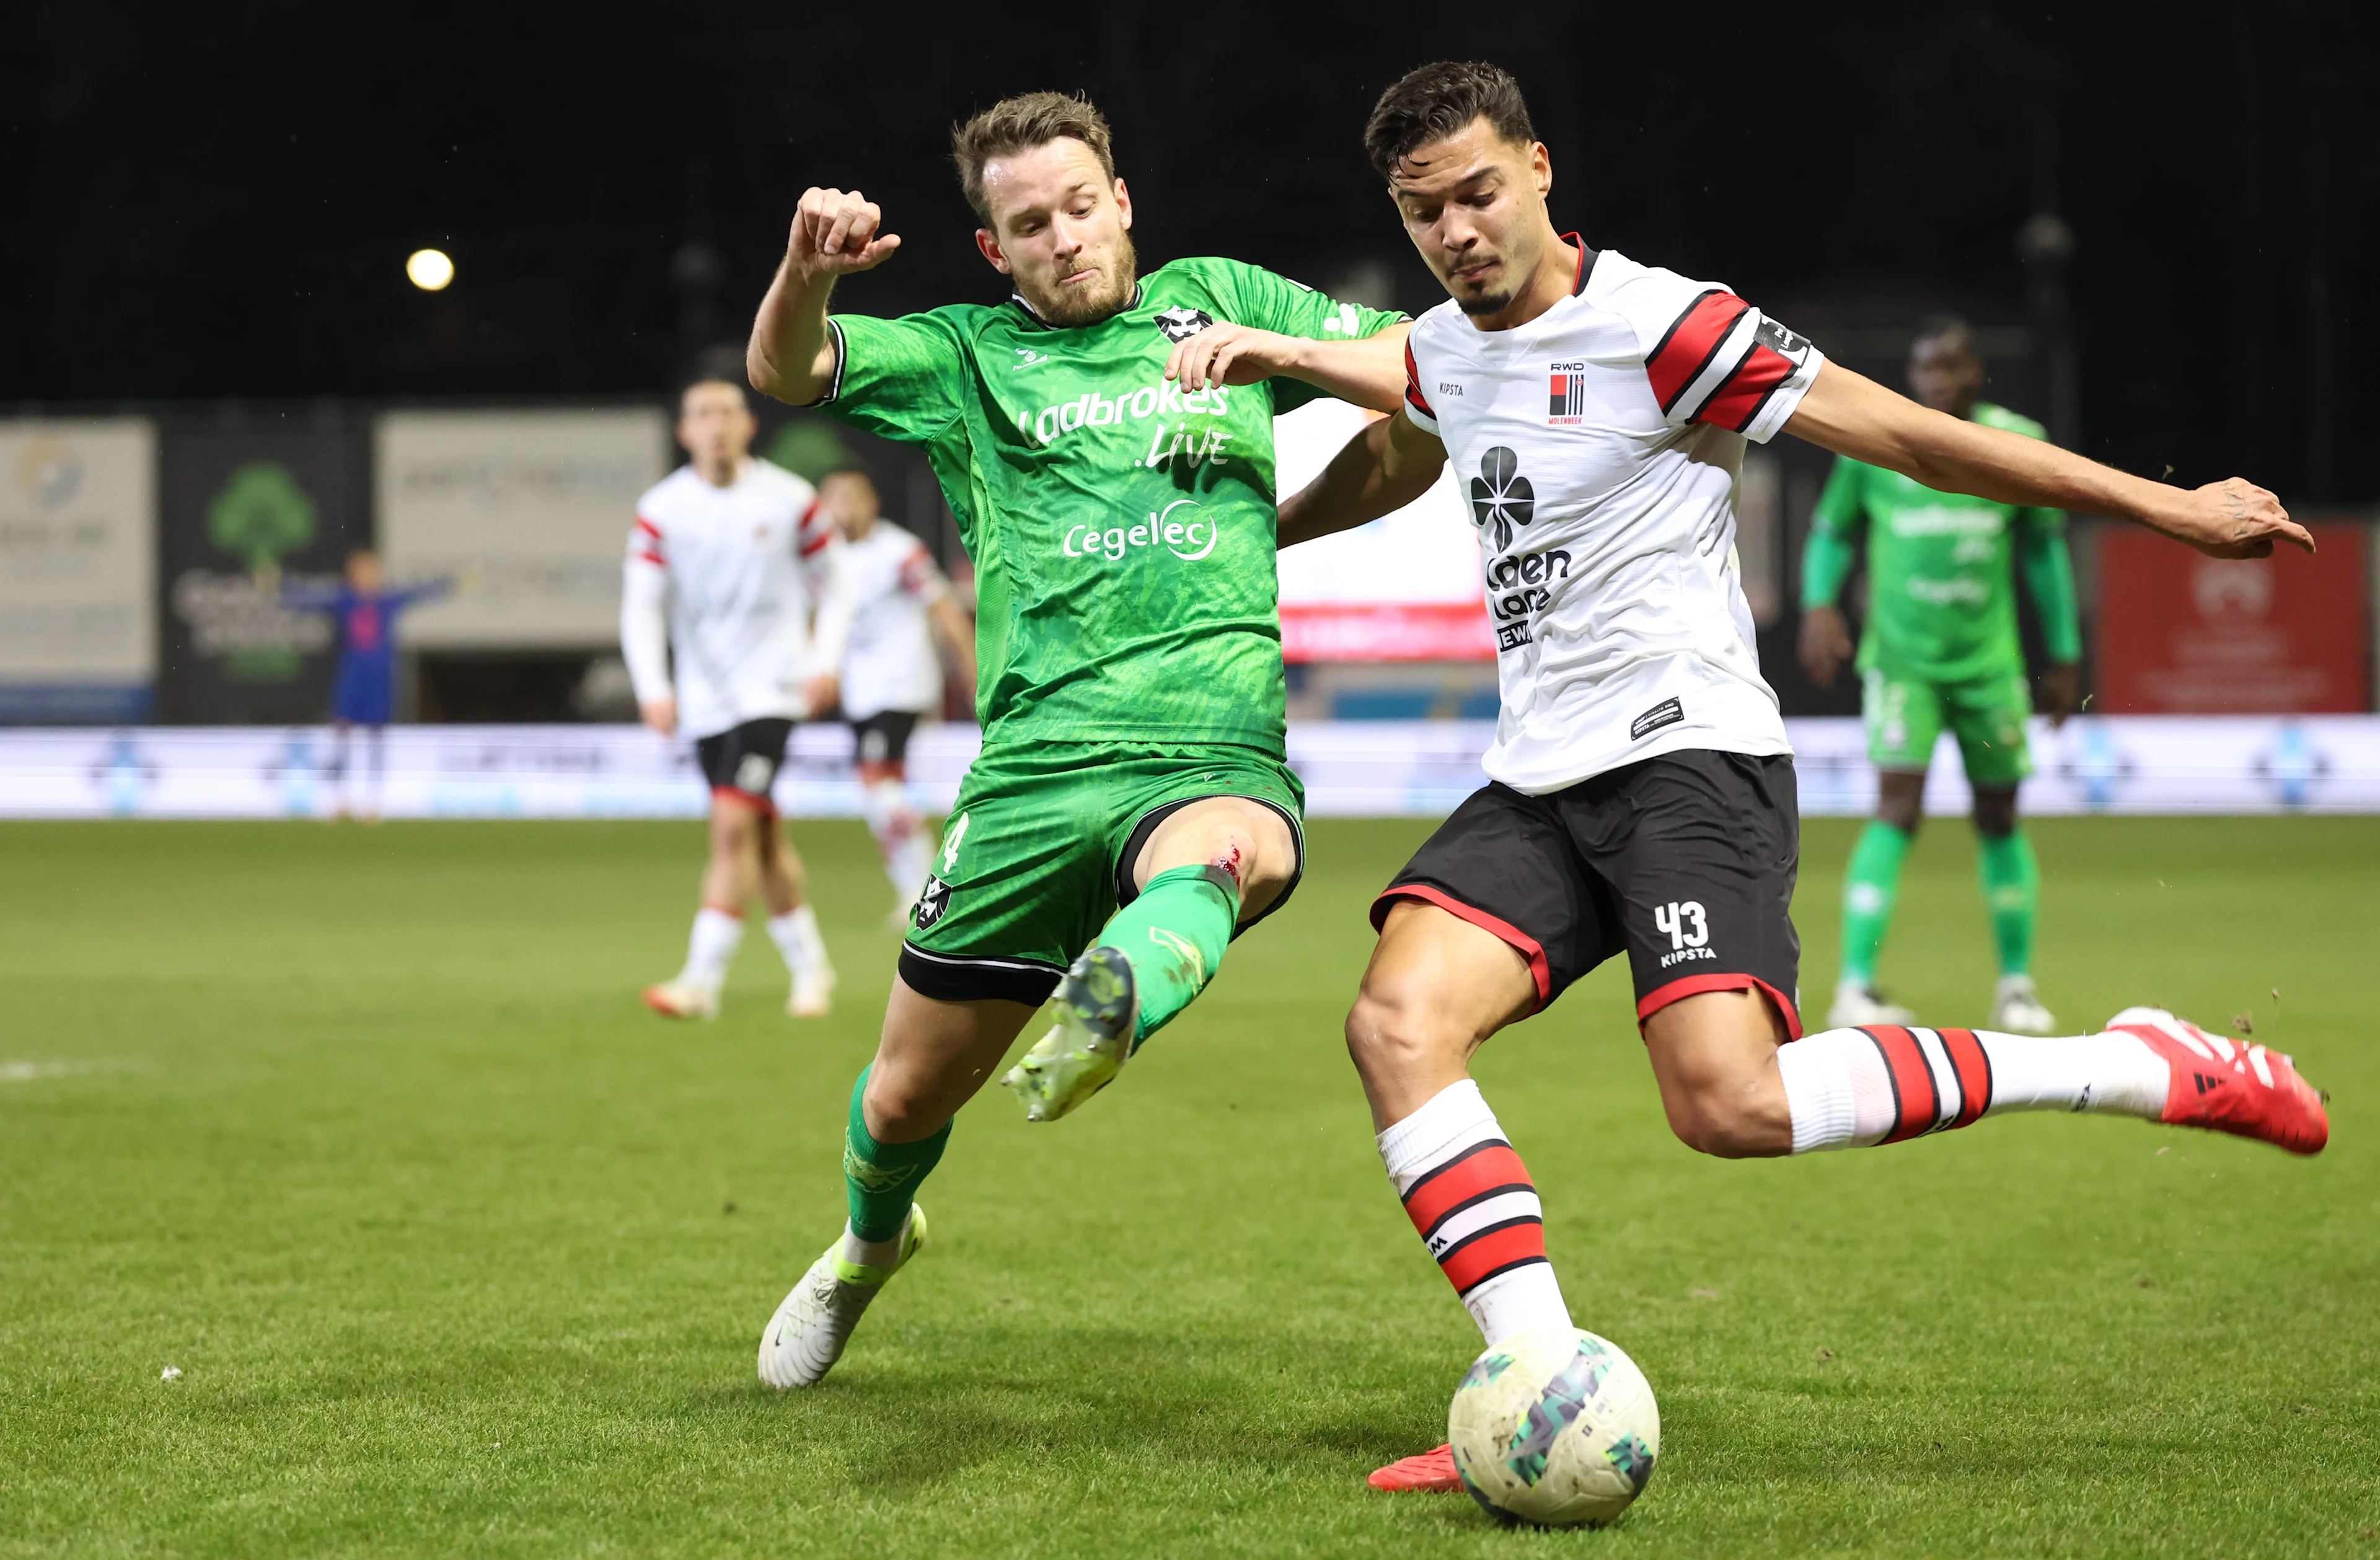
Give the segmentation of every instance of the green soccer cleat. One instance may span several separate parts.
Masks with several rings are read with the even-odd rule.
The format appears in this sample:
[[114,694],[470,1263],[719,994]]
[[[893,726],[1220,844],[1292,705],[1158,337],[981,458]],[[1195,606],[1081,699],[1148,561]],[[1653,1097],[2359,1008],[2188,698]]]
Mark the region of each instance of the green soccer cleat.
[[1138,1005],[1134,973],[1123,951],[1100,945],[1077,957],[1053,995],[1058,1020],[1001,1080],[1025,1103],[1028,1122],[1057,1120],[1081,1104],[1114,1079],[1128,1059],[1135,1042]]
[[892,1268],[872,1267],[844,1260],[843,1237],[839,1236],[782,1302],[764,1332],[757,1359],[759,1379],[768,1386],[782,1390],[816,1384],[836,1364],[861,1316],[892,1276],[916,1256],[927,1241],[927,1222],[921,1206],[913,1206],[903,1233],[899,1260]]

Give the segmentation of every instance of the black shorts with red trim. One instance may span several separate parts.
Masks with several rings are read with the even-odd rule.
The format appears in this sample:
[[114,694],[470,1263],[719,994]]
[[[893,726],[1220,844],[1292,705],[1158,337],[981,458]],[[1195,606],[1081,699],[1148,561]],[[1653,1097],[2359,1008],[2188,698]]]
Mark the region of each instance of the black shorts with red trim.
[[1371,913],[1377,930],[1401,897],[1432,903],[1494,933],[1527,958],[1542,1009],[1584,974],[1624,951],[1630,958],[1640,1022],[1669,1003],[1706,991],[1760,989],[1775,1003],[1794,1039],[1803,1033],[1796,1004],[1799,943],[1789,911],[1798,868],[1798,799],[1792,760],[1693,749],[1645,760],[1539,797],[1495,782],[1464,800],[1375,902]]
[[747,721],[723,731],[697,739],[698,763],[715,795],[725,792],[754,803],[764,810],[772,810],[771,792],[794,724],[789,718],[764,717]]

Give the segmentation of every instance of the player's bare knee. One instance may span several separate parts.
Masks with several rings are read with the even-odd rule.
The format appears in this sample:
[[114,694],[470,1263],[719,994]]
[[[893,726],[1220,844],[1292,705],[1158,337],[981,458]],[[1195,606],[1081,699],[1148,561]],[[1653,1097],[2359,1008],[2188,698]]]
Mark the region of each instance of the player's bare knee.
[[1920,775],[1901,775],[1888,773],[1881,776],[1876,818],[1905,834],[1913,835],[1921,828],[1923,818],[1924,776]]
[[1979,834],[1994,837],[2005,836],[2014,832],[2018,823],[2017,792],[2014,787],[1979,787],[1974,790],[1973,815],[1973,825]]
[[863,1111],[868,1132],[881,1141],[904,1142],[917,1140],[931,1134],[941,1123],[924,1119],[926,1091],[917,1086],[925,1082],[880,1056],[872,1067],[863,1093]]

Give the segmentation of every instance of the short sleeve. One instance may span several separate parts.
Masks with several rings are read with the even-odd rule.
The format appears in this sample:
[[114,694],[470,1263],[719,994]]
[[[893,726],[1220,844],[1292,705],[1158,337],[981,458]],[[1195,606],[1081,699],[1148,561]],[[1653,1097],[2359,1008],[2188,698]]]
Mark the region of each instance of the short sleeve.
[[1812,342],[1777,323],[1723,286],[1692,282],[1677,274],[1630,265],[1624,276],[1595,301],[1620,313],[1636,332],[1648,380],[1665,420],[1674,427],[1700,422],[1734,432],[1764,444],[1782,428],[1814,382],[1825,360]]
[[930,443],[942,435],[961,417],[967,354],[955,322],[940,313],[925,313],[890,321],[857,315],[831,315],[835,348],[835,369],[829,393],[818,405],[818,408],[865,430],[904,443]]
[[[1210,282],[1228,302],[1228,317],[1235,323],[1308,340],[1364,340],[1410,317],[1399,311],[1372,310],[1340,300],[1279,274],[1237,262],[1211,261],[1191,263],[1212,267]],[[1325,396],[1319,388],[1285,376],[1271,380],[1277,411],[1286,411]]]
[[1403,408],[1408,419],[1418,428],[1435,437],[1440,433],[1435,412],[1424,391],[1413,345],[1413,337],[1409,335],[1404,347],[1404,360],[1406,374]]
[[657,523],[640,512],[635,517],[627,542],[627,561],[665,567],[667,563],[662,531]]
[[1301,338],[1361,340],[1409,317],[1398,311],[1372,310],[1344,302],[1271,272],[1237,262],[1220,262],[1218,279],[1225,283],[1234,307],[1233,323]]
[[812,493],[807,498],[795,528],[795,545],[799,556],[805,559],[813,559],[835,540],[835,527],[832,517],[821,501]]
[[930,604],[948,593],[949,585],[923,542],[914,544],[903,562],[898,574],[898,583],[901,590],[922,603]]

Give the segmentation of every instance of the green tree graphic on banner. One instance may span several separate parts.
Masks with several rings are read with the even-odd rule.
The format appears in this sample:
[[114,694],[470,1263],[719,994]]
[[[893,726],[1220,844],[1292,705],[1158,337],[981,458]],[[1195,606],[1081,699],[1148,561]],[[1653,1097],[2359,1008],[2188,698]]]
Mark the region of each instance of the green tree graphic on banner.
[[[252,573],[275,568],[282,555],[302,549],[315,538],[318,506],[285,466],[271,460],[240,465],[207,508],[208,538],[218,549],[242,558]],[[293,646],[256,646],[227,651],[223,657],[224,674],[234,680],[251,682],[287,682],[302,671],[304,652]],[[278,604],[259,602],[260,609]]]
[[318,506],[284,464],[265,460],[238,467],[208,508],[208,536],[217,548],[243,558],[251,569],[263,569],[314,540]]

